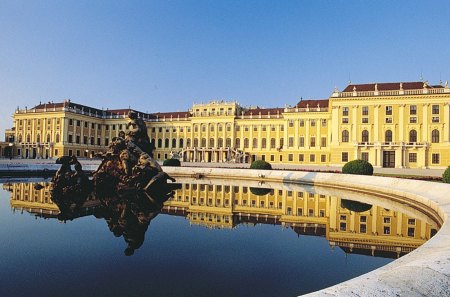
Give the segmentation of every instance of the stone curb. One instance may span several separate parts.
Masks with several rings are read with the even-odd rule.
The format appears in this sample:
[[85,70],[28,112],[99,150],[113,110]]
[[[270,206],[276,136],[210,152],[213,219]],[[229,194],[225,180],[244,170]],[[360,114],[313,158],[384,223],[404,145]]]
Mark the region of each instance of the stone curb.
[[450,226],[448,222],[450,211],[450,185],[423,181],[384,177],[293,171],[272,171],[241,169],[203,168],[182,167],[163,167],[164,171],[171,175],[178,176],[249,180],[255,180],[273,182],[281,182],[287,184],[308,184],[334,188],[361,191],[370,194],[395,197],[415,206],[423,208],[434,214],[435,218],[439,220],[442,225],[436,235],[416,250],[380,268],[350,280],[322,290],[304,295],[307,296],[450,296]]

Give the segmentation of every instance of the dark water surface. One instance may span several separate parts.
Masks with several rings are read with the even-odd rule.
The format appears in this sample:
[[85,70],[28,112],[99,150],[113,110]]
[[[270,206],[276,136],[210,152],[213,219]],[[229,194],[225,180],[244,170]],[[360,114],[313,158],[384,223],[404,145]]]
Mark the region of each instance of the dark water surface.
[[[203,208],[192,203],[192,193],[188,198],[185,184],[177,193],[174,199],[188,200],[183,211],[173,211],[175,203],[152,220],[145,234],[145,242],[130,256],[125,256],[124,251],[127,245],[123,237],[117,237],[111,232],[105,219],[90,215],[64,222],[59,221],[55,216],[54,205],[37,191],[33,191],[31,183],[5,183],[0,190],[0,296],[259,296],[295,296],[327,287],[370,271],[386,264],[395,258],[395,248],[408,246],[408,231],[411,238],[411,246],[417,245],[429,237],[430,225],[420,227],[425,238],[420,238],[418,221],[404,216],[400,224],[397,218],[402,214],[382,208],[358,213],[352,212],[339,206],[337,215],[331,215],[332,197],[310,196],[306,192],[303,199],[311,199],[311,204],[326,211],[318,215],[311,214],[310,223],[302,223],[309,218],[300,218],[297,224],[291,222],[299,214],[296,208],[290,210],[296,215],[279,216],[274,222],[253,214],[262,210],[254,205],[255,213],[234,212],[226,225],[223,217],[217,222],[221,207]],[[348,248],[348,238],[354,238],[361,243],[360,233],[371,233],[371,229],[384,230],[389,225],[394,236],[385,234],[385,242],[403,241],[401,245],[393,244],[392,252],[382,251],[377,245],[378,254],[366,248]],[[266,208],[274,198],[284,215],[289,209],[281,204],[299,198],[300,194],[276,191],[266,196]],[[242,207],[242,193],[234,193],[231,186],[231,194],[240,197],[232,200],[226,210]],[[245,191],[250,205],[254,199],[261,205],[260,198],[241,187],[237,191]],[[215,186],[213,200],[224,195],[225,188]],[[378,216],[376,226],[361,227],[362,222],[369,221],[375,224],[374,216]],[[348,231],[356,219],[357,225],[356,231]],[[373,245],[368,237],[363,234],[367,246]],[[396,239],[398,230],[406,233]],[[277,194],[286,197],[278,202]],[[216,220],[207,219],[212,212]],[[380,234],[375,234],[376,241],[380,242]],[[410,232],[414,222],[415,234]],[[307,205],[298,200],[296,205]],[[338,230],[331,228],[334,223]]]

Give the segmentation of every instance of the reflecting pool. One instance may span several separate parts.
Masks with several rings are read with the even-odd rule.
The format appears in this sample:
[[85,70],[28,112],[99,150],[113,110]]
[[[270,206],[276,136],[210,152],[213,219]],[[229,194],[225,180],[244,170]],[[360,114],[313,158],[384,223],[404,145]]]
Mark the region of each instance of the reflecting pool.
[[420,246],[436,232],[438,225],[414,209],[358,194],[336,195],[310,187],[289,187],[282,185],[266,189],[250,187],[239,182],[184,179],[172,198],[165,202],[162,208],[156,207],[144,199],[126,203],[119,201],[100,201],[92,196],[69,215],[62,215],[57,205],[52,201],[48,181],[32,180],[25,182],[5,181],[0,190],[0,233],[1,237],[0,258],[0,296],[262,296],[296,296],[336,284],[380,267]]

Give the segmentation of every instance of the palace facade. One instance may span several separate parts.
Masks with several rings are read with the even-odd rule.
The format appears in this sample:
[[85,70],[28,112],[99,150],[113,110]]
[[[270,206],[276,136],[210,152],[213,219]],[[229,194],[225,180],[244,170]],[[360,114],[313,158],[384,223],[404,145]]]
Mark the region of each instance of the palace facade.
[[[216,101],[195,104],[186,112],[146,113],[138,112],[147,124],[148,133],[156,149],[154,155],[159,161],[175,156],[187,162],[249,162],[260,159],[273,163],[338,166],[355,159],[367,160],[376,167],[419,168],[446,168],[450,163],[450,89],[448,84],[431,85],[425,82],[350,84],[342,91],[335,89],[328,99],[318,100],[302,100],[295,105],[276,108],[244,107],[235,102]],[[64,155],[72,155],[89,158],[106,149],[113,137],[126,128],[128,109],[112,110],[102,110],[67,101],[42,103],[30,109],[17,109],[13,115],[14,123],[13,128],[7,131],[7,145],[12,146],[13,156],[24,158],[53,158]]]

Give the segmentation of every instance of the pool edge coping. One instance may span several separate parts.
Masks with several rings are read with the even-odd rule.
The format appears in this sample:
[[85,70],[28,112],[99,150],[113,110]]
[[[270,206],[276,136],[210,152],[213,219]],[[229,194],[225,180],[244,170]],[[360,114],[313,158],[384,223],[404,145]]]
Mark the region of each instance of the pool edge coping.
[[317,296],[450,296],[450,227],[448,220],[450,213],[450,184],[386,177],[353,175],[300,171],[291,171],[211,168],[201,167],[163,167],[164,171],[170,174],[211,178],[246,179],[287,183],[307,183],[315,185],[344,188],[349,187],[363,189],[369,193],[400,196],[413,202],[422,204],[434,210],[442,220],[442,226],[436,235],[416,250],[382,267],[352,279],[321,290],[303,295],[308,297]]

